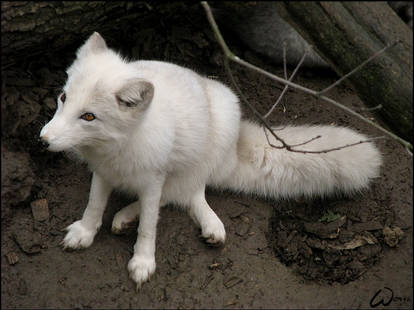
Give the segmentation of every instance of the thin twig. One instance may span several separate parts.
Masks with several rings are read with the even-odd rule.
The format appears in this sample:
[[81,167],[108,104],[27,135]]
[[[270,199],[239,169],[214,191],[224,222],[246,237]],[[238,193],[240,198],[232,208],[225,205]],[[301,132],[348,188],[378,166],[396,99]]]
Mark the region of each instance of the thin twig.
[[[285,39],[283,42],[283,60],[284,74],[284,78],[287,79],[288,79],[287,72],[287,65],[286,54],[286,50],[287,44]],[[286,108],[283,104],[283,113],[287,112],[286,111]]]
[[290,145],[290,147],[295,147],[307,144],[322,137],[321,135],[318,135],[312,138],[307,141],[297,144],[293,145]]
[[359,111],[371,111],[378,110],[382,108],[382,104],[380,104],[374,107],[368,108],[364,108],[366,107],[359,108]]
[[261,115],[250,103],[244,95],[243,93],[236,82],[229,66],[228,60],[226,57],[224,60],[224,64],[226,71],[229,76],[229,77],[240,96],[243,101],[247,106],[253,113],[262,123],[266,129],[268,129],[275,138],[277,140],[282,143],[282,147],[275,147],[278,148],[284,148],[288,147],[288,145],[283,139],[276,135],[270,126],[267,122]]
[[298,150],[294,149],[289,149],[289,151],[293,152],[297,152],[307,154],[312,154],[327,153],[333,151],[340,150],[345,148],[355,146],[364,143],[372,142],[376,140],[382,139],[386,138],[384,136],[380,136],[380,137],[371,138],[366,140],[361,140],[357,142],[351,144],[347,144],[342,146],[337,147],[323,150],[317,151]]
[[398,43],[399,43],[399,39],[394,42],[389,44],[382,49],[377,52],[359,65],[348,73],[335,82],[333,84],[318,92],[318,95],[320,95],[327,92],[334,87],[338,85],[344,80],[359,70],[374,59],[383,53],[388,49],[394,46]]
[[[290,86],[286,85],[285,86],[283,90],[279,96],[277,100],[273,105],[269,111],[264,115],[264,118],[266,118],[271,114],[283,97],[284,93],[285,94],[289,87]],[[307,53],[310,51],[307,49],[306,48],[305,52],[294,70],[288,81],[292,81],[298,70],[302,64],[307,55]]]
[[[321,135],[318,135],[304,142],[297,144],[293,145],[289,145],[289,148],[286,149],[290,150],[290,148],[307,144],[313,141],[322,137]],[[271,143],[269,139],[268,134],[265,127],[262,127],[264,131],[268,144],[273,147],[278,148],[282,148],[277,146],[276,146]]]
[[287,44],[286,41],[283,41],[283,62],[284,74],[284,78],[287,79],[288,79],[287,74],[287,69],[286,52],[286,48]]
[[[262,74],[274,80],[297,89],[321,99],[322,100],[330,103],[344,110],[380,130],[399,142],[410,150],[412,150],[412,144],[377,124],[366,118],[353,110],[330,98],[323,95],[318,95],[318,92],[294,83],[270,73],[243,60],[238,57],[231,52],[223,38],[219,29],[211,12],[211,10],[206,0],[201,2],[206,12],[208,20],[214,32],[219,44],[223,50],[227,58],[252,70]],[[274,137],[275,135],[261,115],[255,113],[255,114],[272,134]],[[247,104],[250,108],[251,104]],[[281,139],[278,136],[277,139]]]
[[[308,154],[315,154],[326,153],[350,147],[364,143],[371,142],[372,142],[376,140],[387,138],[383,136],[370,138],[366,140],[361,140],[357,142],[340,146],[338,147],[316,151],[302,150],[293,149],[293,147],[295,147],[307,144],[317,139],[321,138],[321,136],[319,135],[302,143],[301,143],[294,145],[289,145],[286,148],[287,151]],[[270,142],[266,128],[263,127],[268,144],[272,147],[280,149],[284,147],[274,145]],[[407,151],[409,152],[408,148]]]

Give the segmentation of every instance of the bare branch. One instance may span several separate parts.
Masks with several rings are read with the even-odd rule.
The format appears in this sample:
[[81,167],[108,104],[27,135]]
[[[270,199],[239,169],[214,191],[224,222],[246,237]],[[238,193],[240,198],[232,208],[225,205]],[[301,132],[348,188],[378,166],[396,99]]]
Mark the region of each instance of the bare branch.
[[395,45],[400,42],[398,40],[388,45],[370,57],[355,68],[335,82],[329,86],[322,90],[317,93],[317,95],[320,95],[327,92],[334,87],[338,85],[344,80],[353,74],[358,71],[367,64],[390,48],[391,47],[395,46]]
[[287,44],[286,41],[283,41],[283,60],[284,74],[284,78],[287,79],[288,79],[287,74],[287,69],[286,52],[286,48]]
[[[215,34],[219,44],[227,58],[239,64],[264,75],[274,80],[297,89],[321,99],[322,100],[330,103],[344,110],[380,130],[399,142],[411,151],[412,149],[412,144],[394,134],[349,108],[334,100],[323,95],[319,95],[319,92],[307,88],[277,76],[268,72],[245,61],[234,55],[227,46],[215,21],[210,8],[206,0],[201,2],[206,12],[208,20]],[[284,145],[287,145],[283,140],[276,136],[267,123],[258,113],[254,113],[265,126],[272,134],[276,138],[283,141]],[[248,107],[255,109],[245,100],[244,100]],[[237,88],[240,94],[240,90],[237,86]]]
[[[283,97],[289,86],[287,85],[285,85],[285,86],[279,97],[268,112],[264,115],[264,118],[266,118],[270,115],[281,100]],[[306,57],[306,56],[309,51],[308,49],[307,49],[297,65],[295,69],[290,77],[288,81],[292,81],[298,70]]]

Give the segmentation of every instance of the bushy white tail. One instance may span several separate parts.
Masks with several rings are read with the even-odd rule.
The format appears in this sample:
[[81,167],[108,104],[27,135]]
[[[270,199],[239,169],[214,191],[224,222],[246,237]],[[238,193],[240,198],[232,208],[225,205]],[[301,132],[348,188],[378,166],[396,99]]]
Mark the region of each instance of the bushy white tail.
[[[349,194],[360,191],[368,186],[371,179],[379,176],[379,169],[382,162],[381,155],[373,143],[369,142],[325,153],[308,154],[293,152],[283,149],[272,148],[268,143],[263,129],[256,124],[242,120],[237,148],[237,165],[227,176],[213,182],[216,186],[242,192],[250,193],[273,198],[302,196],[324,196],[338,192]],[[358,142],[369,138],[348,128],[331,126],[287,126],[279,130],[274,131],[289,145],[300,144],[320,135],[321,137],[303,145],[294,148],[299,150],[320,151]],[[269,139],[273,145],[282,145],[269,132]]]

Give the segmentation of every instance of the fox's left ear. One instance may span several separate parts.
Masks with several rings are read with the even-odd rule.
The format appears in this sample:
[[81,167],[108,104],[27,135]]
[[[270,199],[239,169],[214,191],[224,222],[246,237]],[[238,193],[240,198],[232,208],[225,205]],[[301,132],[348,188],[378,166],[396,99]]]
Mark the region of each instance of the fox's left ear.
[[154,94],[154,87],[152,83],[144,79],[138,78],[134,78],[129,80],[124,84],[120,90],[116,92],[115,96],[121,110],[127,110],[131,108],[137,108],[141,110],[145,109],[151,102],[153,98]]
[[77,58],[81,58],[89,54],[94,54],[107,50],[108,48],[105,41],[101,35],[97,32],[94,32],[78,50],[77,53]]

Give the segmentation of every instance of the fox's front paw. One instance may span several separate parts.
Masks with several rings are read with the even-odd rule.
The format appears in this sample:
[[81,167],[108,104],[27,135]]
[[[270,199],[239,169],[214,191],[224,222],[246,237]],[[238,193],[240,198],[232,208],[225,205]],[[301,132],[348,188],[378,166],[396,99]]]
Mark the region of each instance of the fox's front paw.
[[212,221],[211,221],[204,225],[201,225],[202,233],[201,237],[210,245],[213,246],[221,246],[223,245],[225,241],[226,235],[225,229],[223,223],[217,218]]
[[93,242],[94,237],[97,233],[97,229],[91,229],[84,226],[81,220],[80,220],[73,223],[66,228],[68,232],[63,240],[61,244],[64,249],[70,248],[73,249],[85,248],[90,246]]
[[132,259],[128,262],[128,268],[130,276],[137,284],[137,291],[141,287],[142,283],[148,281],[150,277],[154,272],[156,267],[155,258],[150,256],[149,257],[140,255],[134,255]]

